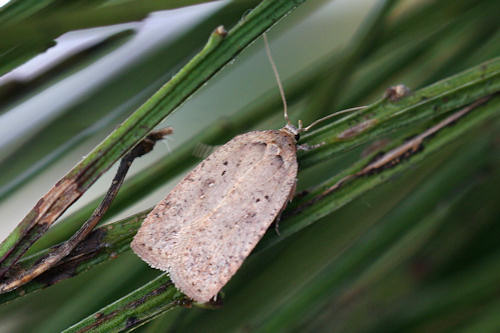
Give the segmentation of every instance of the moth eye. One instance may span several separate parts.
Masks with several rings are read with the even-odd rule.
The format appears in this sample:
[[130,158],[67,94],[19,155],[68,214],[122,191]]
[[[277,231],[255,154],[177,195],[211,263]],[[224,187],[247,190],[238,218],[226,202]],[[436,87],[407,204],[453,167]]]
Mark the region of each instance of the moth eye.
[[298,141],[300,139],[300,135],[298,132],[295,136],[295,140]]

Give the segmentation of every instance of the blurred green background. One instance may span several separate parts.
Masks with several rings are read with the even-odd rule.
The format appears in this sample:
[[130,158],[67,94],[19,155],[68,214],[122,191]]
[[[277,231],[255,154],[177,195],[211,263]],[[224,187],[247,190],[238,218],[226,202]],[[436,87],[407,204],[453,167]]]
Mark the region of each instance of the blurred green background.
[[[500,210],[497,203],[500,193],[499,111],[491,121],[471,129],[449,144],[381,184],[308,227],[251,256],[224,290],[224,306],[217,310],[177,307],[138,329],[145,332],[293,332],[499,332]],[[179,70],[202,48],[214,28],[222,24],[229,29],[260,1],[205,1],[192,2],[115,0],[80,2],[13,0],[0,8],[0,185],[1,236],[3,240],[45,192],[97,144]],[[403,83],[414,91],[500,55],[499,2],[495,1],[441,1],[308,0],[268,31],[272,52],[289,98],[291,119],[303,119],[307,123],[337,109],[371,103],[380,98],[388,86]],[[211,124],[229,120],[270,100],[270,111],[241,128],[279,128],[283,124],[276,84],[260,37],[157,127],[174,126],[175,133],[134,164],[131,174],[139,174],[193,140],[193,136]],[[51,287],[4,304],[0,312],[0,330],[6,332],[57,332],[66,328],[148,282],[160,272],[149,268],[128,250],[118,258]],[[371,143],[412,135],[429,123],[413,123],[404,128],[310,166],[299,175],[299,191],[314,187],[351,166]],[[180,178],[182,172],[135,198],[107,218],[105,222],[116,221],[153,206]],[[100,178],[61,218],[67,218],[106,191],[116,170],[116,165]],[[228,135],[208,144],[223,143],[232,135]],[[62,237],[54,232],[47,244]]]

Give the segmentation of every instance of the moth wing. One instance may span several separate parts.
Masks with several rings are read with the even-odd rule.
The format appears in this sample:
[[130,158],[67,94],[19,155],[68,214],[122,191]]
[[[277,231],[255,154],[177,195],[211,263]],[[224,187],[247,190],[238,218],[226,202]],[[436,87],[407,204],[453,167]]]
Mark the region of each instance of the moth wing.
[[[238,179],[210,213],[197,219],[181,230],[178,237],[179,241],[169,271],[171,279],[179,289],[192,298],[200,302],[205,302],[217,294],[235,273],[269,227],[285,206],[295,186],[297,169],[294,141],[279,137],[285,134],[273,133],[272,138],[266,138],[266,148],[260,160],[248,166]],[[260,144],[260,140],[253,143]],[[292,148],[288,145],[292,141]]]
[[[254,136],[256,132],[251,132],[236,137],[213,152],[179,182],[163,200],[158,203],[145,219],[131,244],[133,251],[151,266],[165,271],[169,269],[171,262],[169,255],[174,252],[178,241],[178,232],[195,221],[197,216],[204,216],[208,214],[217,206],[222,194],[226,193],[232,184],[240,178],[243,170],[260,159],[264,151],[264,145],[253,145],[247,148],[247,141]],[[237,159],[235,153],[242,150],[246,150],[246,154]]]
[[193,170],[152,210],[143,223],[131,245],[134,252],[153,267],[168,271],[173,283],[187,295],[197,301],[205,302],[215,295],[237,270],[244,260],[285,205],[294,187],[297,171],[295,143],[292,137],[280,131],[251,132],[238,136],[219,148]]

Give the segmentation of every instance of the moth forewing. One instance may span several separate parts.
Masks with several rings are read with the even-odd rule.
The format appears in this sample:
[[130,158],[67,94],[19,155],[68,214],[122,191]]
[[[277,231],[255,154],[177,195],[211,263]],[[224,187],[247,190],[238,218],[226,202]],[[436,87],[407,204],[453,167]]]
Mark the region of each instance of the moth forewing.
[[132,249],[145,261],[153,267],[167,271],[175,285],[188,296],[199,302],[206,302],[216,295],[235,273],[269,227],[286,205],[294,190],[297,173],[296,142],[294,134],[285,128],[281,130],[255,131],[237,136],[211,154],[183,179],[148,215],[131,244]]

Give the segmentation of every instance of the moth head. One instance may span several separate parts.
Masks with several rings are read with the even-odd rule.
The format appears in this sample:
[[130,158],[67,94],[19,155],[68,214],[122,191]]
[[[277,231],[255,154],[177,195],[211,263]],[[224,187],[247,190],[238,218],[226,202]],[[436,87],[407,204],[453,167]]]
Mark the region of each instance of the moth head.
[[301,122],[299,122],[299,127],[294,126],[294,125],[289,122],[282,128],[282,130],[295,138],[295,141],[298,141],[300,138],[300,134],[301,130],[300,128]]

